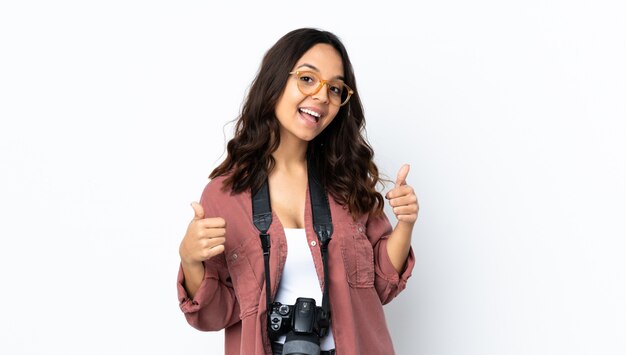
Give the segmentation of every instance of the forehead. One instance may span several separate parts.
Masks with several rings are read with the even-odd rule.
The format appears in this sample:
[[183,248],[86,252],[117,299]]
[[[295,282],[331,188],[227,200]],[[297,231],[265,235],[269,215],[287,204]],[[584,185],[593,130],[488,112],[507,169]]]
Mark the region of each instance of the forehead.
[[[328,44],[316,44],[303,54],[303,56],[299,59],[294,68],[297,69],[306,64],[303,68],[305,70],[310,70],[318,72],[325,78],[343,77],[344,75],[342,59],[339,53],[335,48]],[[310,68],[312,67],[317,69],[317,70]]]

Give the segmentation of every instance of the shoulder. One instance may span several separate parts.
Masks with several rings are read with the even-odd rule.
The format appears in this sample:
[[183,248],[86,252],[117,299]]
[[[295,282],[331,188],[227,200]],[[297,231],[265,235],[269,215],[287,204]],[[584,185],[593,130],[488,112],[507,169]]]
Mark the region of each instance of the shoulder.
[[244,200],[249,200],[250,196],[249,192],[238,193],[234,193],[230,187],[225,184],[225,180],[227,179],[228,175],[222,175],[214,178],[207,183],[202,193],[201,202],[202,206],[211,206],[215,208],[223,208],[234,203],[240,203]]
[[206,218],[222,218],[226,223],[226,232],[228,236],[229,234],[227,248],[243,243],[242,238],[250,235],[250,230],[254,231],[252,223],[252,216],[251,197],[249,191],[245,191],[240,193],[233,193],[231,188],[227,187],[225,183],[226,177],[216,177],[209,181],[203,191],[200,203],[204,209]]
[[336,214],[341,218],[343,222],[347,221],[356,223],[367,224],[371,222],[375,223],[388,221],[387,217],[384,211],[379,212],[374,210],[360,214],[355,217],[351,213],[348,206],[339,202],[329,193],[328,198],[329,204],[333,213],[333,217]]
[[225,185],[225,181],[228,176],[219,176],[210,180],[206,185],[203,191],[203,195],[217,196],[222,195],[230,195],[232,191],[230,188]]

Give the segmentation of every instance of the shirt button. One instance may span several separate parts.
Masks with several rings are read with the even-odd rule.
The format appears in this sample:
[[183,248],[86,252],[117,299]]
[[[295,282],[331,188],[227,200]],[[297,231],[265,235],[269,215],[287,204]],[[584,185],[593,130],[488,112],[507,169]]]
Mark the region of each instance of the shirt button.
[[232,255],[232,257],[235,261],[238,257],[238,253],[237,255],[236,253]]
[[317,243],[316,241],[311,241],[310,245],[314,247],[318,244]]
[[363,231],[363,227],[359,226],[358,229],[359,232],[362,233],[363,233],[364,229]]

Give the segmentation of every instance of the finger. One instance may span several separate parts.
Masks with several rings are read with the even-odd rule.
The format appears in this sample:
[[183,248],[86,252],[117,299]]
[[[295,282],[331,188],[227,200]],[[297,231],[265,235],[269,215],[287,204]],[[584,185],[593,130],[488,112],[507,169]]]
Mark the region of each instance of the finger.
[[411,205],[407,206],[403,206],[395,207],[393,209],[394,214],[396,214],[396,216],[403,215],[407,215],[416,214],[417,212],[417,205]]
[[386,198],[390,200],[393,199],[408,195],[414,194],[414,191],[412,187],[408,185],[404,185],[402,186],[398,186],[391,190],[386,194]]
[[225,248],[226,247],[222,244],[210,249],[211,250],[211,257],[218,255],[224,252]]
[[404,185],[406,185],[406,178],[408,174],[410,169],[410,165],[408,164],[404,164],[400,169],[397,175],[396,181],[395,183],[396,187]]
[[193,208],[194,212],[194,220],[199,220],[204,218],[204,211],[202,206],[198,203],[194,201],[194,202],[191,203],[191,207]]
[[201,248],[208,249],[213,248],[219,245],[225,244],[226,239],[222,237],[216,237],[218,238],[204,239],[200,244]]
[[225,229],[221,228],[203,228],[205,229],[201,229],[198,233],[198,236],[201,238],[207,239],[223,237],[225,236]]
[[206,249],[202,251],[201,256],[204,260],[208,260],[215,256],[220,254],[224,252],[225,248],[223,244],[222,244],[215,247],[208,249]]
[[413,194],[408,194],[410,195],[406,195],[391,199],[390,198],[389,205],[392,207],[414,204],[417,202],[417,197]]
[[210,218],[206,218],[199,222],[199,226],[203,228],[225,228],[226,226],[226,222],[223,218],[219,217],[214,217]]
[[417,219],[417,215],[413,214],[414,215],[398,215],[397,217],[398,221],[414,224],[412,223],[415,223]]

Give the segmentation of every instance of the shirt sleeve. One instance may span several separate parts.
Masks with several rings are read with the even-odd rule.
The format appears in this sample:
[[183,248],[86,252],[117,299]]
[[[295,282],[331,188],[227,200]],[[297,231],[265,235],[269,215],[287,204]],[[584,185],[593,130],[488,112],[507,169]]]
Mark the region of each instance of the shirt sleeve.
[[[180,264],[177,282],[177,290],[180,307],[190,325],[199,330],[208,331],[221,330],[239,321],[240,308],[234,290],[224,254],[222,253],[203,263],[205,271],[203,280],[193,299],[189,297],[184,287],[184,274]],[[218,184],[208,183],[203,192],[200,201],[206,216],[219,216],[219,204],[212,198],[217,195]]]
[[[188,323],[195,328],[204,331],[213,331],[223,329],[239,321],[239,307],[225,263],[223,253],[214,257],[208,262],[204,262],[205,273],[204,278],[200,286],[193,299],[189,297],[184,287],[184,276],[181,265],[179,269],[177,284],[178,298],[180,303],[180,307],[185,316]],[[223,261],[223,267],[219,266]]]
[[387,246],[388,238],[392,231],[392,227],[384,212],[377,216],[370,215],[367,221],[366,227],[368,236],[373,243],[374,249],[375,274],[374,285],[382,303],[387,304],[396,297],[399,293],[405,289],[407,281],[410,276],[415,264],[415,259],[412,247],[410,248],[407,260],[403,271],[398,273],[391,262],[387,250]]

